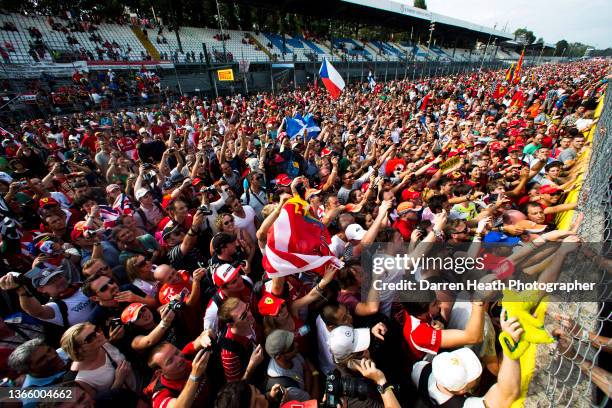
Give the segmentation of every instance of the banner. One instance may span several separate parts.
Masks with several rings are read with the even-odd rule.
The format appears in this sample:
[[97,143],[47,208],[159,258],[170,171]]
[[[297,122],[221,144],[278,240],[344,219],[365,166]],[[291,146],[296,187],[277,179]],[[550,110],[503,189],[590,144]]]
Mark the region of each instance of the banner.
[[143,67],[147,69],[162,68],[169,69],[174,68],[174,64],[169,61],[87,61],[87,66],[92,70],[124,69],[139,70]]
[[445,175],[455,170],[459,167],[461,166],[461,157],[458,155],[451,158],[444,162],[440,165],[440,170],[442,170],[442,174]]
[[233,81],[234,79],[233,71],[230,67],[230,69],[217,70],[218,78],[219,81]]

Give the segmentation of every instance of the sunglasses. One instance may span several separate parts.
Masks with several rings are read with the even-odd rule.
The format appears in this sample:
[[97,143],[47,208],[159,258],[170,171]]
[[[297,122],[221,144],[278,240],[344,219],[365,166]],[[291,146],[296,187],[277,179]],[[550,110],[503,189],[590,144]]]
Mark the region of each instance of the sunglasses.
[[98,290],[98,292],[103,293],[107,291],[110,287],[110,285],[114,284],[115,283],[114,279],[110,278],[108,282],[101,286]]
[[95,327],[97,328],[91,333],[84,338],[83,343],[84,344],[89,344],[93,342],[97,337],[98,336],[99,328]]
[[145,259],[144,257],[143,259],[135,264],[136,267],[139,268],[140,268],[146,265],[147,261],[146,257]]
[[234,223],[234,220],[232,219],[226,221],[225,222],[224,220],[223,225],[229,225]]

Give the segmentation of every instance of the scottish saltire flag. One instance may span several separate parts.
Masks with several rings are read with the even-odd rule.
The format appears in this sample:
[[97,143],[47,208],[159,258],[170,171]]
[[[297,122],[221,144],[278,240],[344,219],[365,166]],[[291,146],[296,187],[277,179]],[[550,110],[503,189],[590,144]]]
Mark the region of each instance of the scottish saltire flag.
[[376,83],[373,76],[371,71],[369,71],[368,77],[368,81],[371,89],[373,89],[376,85]]
[[317,136],[321,130],[314,120],[314,116],[310,113],[303,117],[299,114],[296,114],[293,118],[287,117],[285,121],[286,127],[287,136],[291,139],[297,136],[303,136],[305,131],[307,131],[307,138],[309,139],[317,137]]
[[314,115],[312,113],[308,113],[304,118],[304,122],[306,126],[308,138],[309,139],[317,137],[321,130],[319,126],[317,124],[314,119]]
[[343,266],[342,262],[332,254],[329,248],[330,236],[326,228],[311,212],[309,204],[296,195],[284,205],[278,218],[269,230],[262,264],[269,277],[280,277],[308,271],[323,275],[326,266],[331,263],[339,268]]
[[303,120],[300,118],[295,118],[287,117],[285,121],[287,135],[291,140],[297,136],[303,136],[304,132],[307,127]]
[[328,62],[326,58],[324,58],[319,72],[319,75],[324,85],[333,98],[336,99],[339,97],[342,91],[345,87],[345,83],[343,79],[336,69],[334,68],[332,64]]

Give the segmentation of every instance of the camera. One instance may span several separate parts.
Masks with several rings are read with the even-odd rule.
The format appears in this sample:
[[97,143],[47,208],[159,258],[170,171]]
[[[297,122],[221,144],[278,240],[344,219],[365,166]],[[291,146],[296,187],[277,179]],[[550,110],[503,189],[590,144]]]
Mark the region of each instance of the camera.
[[325,407],[336,408],[340,401],[341,397],[345,396],[353,398],[357,398],[362,401],[367,399],[369,392],[369,388],[368,384],[364,379],[349,377],[341,377],[340,371],[336,370],[333,373],[327,376],[325,384]]
[[208,216],[213,214],[213,212],[209,209],[207,205],[200,205],[197,210],[197,212],[201,213],[203,215]]
[[114,318],[110,320],[109,326],[111,330],[113,330],[122,325],[122,322],[120,318]]
[[155,166],[153,164],[149,163],[144,163],[143,166],[145,170],[150,170],[154,168]]
[[200,191],[201,193],[205,193],[206,192],[211,193],[216,191],[216,187],[213,185],[210,186],[201,188]]
[[181,294],[179,299],[174,299],[168,303],[168,308],[171,310],[176,313],[183,309],[184,305],[185,307],[184,298],[185,297],[184,292]]

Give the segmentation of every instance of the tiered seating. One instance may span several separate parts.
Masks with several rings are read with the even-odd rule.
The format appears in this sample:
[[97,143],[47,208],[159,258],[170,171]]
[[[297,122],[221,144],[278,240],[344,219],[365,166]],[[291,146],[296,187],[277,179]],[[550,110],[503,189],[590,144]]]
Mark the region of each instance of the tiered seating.
[[[45,16],[26,16],[18,14],[0,15],[0,27],[6,22],[11,22],[18,28],[17,32],[0,30],[0,38],[3,46],[5,41],[10,41],[13,45],[16,52],[10,54],[12,63],[30,63],[36,61],[28,52],[30,48],[29,43],[34,41],[27,28],[34,27],[41,33],[41,39],[44,45],[48,50],[60,52],[77,52],[82,49],[91,53],[97,59],[96,47],[103,48],[101,44],[90,40],[91,35],[95,33],[101,37],[103,44],[106,40],[110,43],[115,42],[119,45],[118,53],[122,57],[126,57],[130,60],[141,60],[141,52],[147,52],[128,26],[113,24],[100,24],[97,31],[92,33],[84,32],[68,32],[68,34],[55,30],[49,25]],[[67,21],[54,16],[54,21],[65,26]],[[69,44],[67,35],[74,37],[79,44]],[[105,52],[102,59],[110,59]],[[50,55],[46,55],[44,59],[51,61]],[[132,48],[131,53],[127,54],[128,47]]]
[[[186,53],[193,53],[197,62],[199,62],[200,53],[203,53],[203,43],[207,44],[207,49],[214,63],[217,59],[215,55],[223,56],[223,41],[214,37],[220,34],[219,30],[195,27],[181,27],[179,31],[179,35],[182,45],[183,53],[179,53],[179,45],[174,32],[164,32],[164,37],[168,44],[161,44],[153,43],[159,52],[169,54],[170,60],[175,53],[178,53],[178,59],[181,63],[186,61]],[[236,30],[224,30],[225,35],[229,35],[229,39],[225,39],[225,47],[226,51],[234,61],[244,59],[255,62],[269,61],[269,58],[265,52],[257,49],[256,45],[247,44],[243,44],[241,40],[245,39],[245,32]]]

